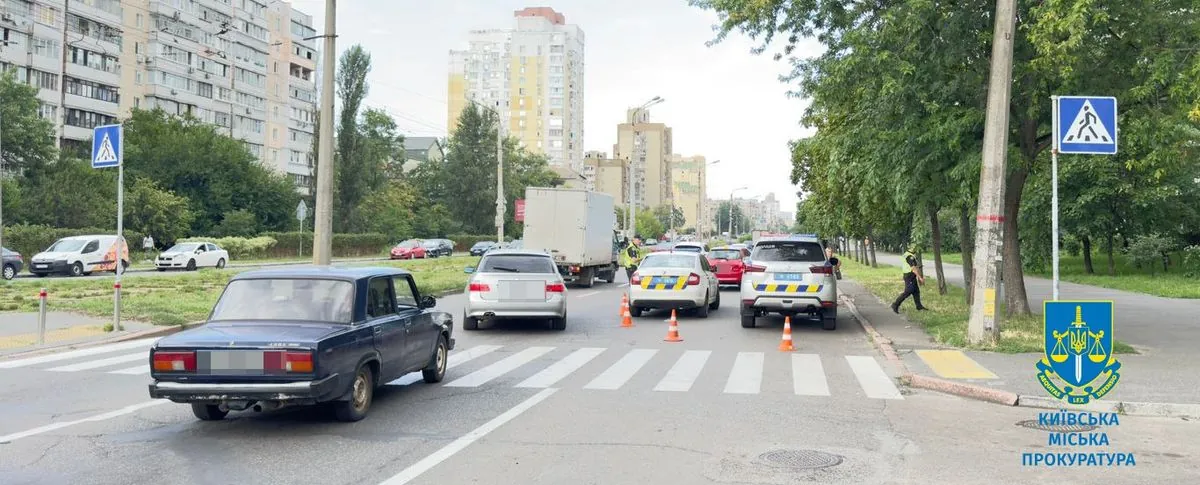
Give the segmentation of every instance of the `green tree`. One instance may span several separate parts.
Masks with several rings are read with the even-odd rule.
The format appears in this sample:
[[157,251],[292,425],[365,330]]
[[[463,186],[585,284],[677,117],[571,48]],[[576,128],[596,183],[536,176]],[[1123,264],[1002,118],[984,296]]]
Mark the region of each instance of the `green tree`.
[[154,237],[156,241],[169,245],[179,238],[188,237],[195,216],[189,207],[189,201],[185,198],[160,188],[156,182],[146,178],[136,179],[127,189],[124,200],[125,218],[124,223],[126,228],[141,234],[148,234]]
[[657,239],[662,237],[665,232],[665,227],[655,214],[653,210],[647,209],[640,209],[635,216],[637,236],[643,239],[653,238]]
[[116,220],[116,171],[93,169],[87,160],[65,159],[52,164],[53,170],[36,181],[25,180],[26,184],[21,189],[22,197],[21,212],[17,213],[16,221],[65,228],[113,227],[115,232]]
[[731,232],[731,228],[743,231],[750,227],[750,220],[742,211],[740,207],[727,201],[719,202],[715,215],[715,222],[717,226],[717,233]]
[[0,74],[0,141],[1,155],[4,162],[4,171],[32,179],[40,175],[56,158],[54,124],[38,115],[40,102],[37,97],[38,88],[16,81],[13,70],[7,70]]
[[413,188],[402,182],[395,182],[366,196],[354,213],[355,220],[353,225],[365,232],[381,233],[398,240],[416,237],[429,237],[424,234],[415,233],[415,213],[420,209],[417,207],[418,197]]
[[369,92],[367,77],[371,69],[371,56],[359,45],[354,45],[342,54],[335,80],[337,94],[341,101],[341,107],[336,138],[337,149],[336,166],[336,186],[334,210],[336,215],[334,222],[335,230],[345,230],[351,221],[356,207],[373,188],[371,185],[379,173],[363,152],[362,135],[359,130],[360,123],[359,114],[362,104]]
[[[682,209],[678,207],[672,207],[665,205],[654,208],[654,213],[664,227],[673,227],[677,230],[681,229],[686,222]],[[672,217],[675,223],[672,226]]]
[[214,231],[218,237],[249,237],[254,235],[260,231],[260,224],[255,214],[249,210],[243,209],[229,211],[225,213],[220,223],[215,227]]

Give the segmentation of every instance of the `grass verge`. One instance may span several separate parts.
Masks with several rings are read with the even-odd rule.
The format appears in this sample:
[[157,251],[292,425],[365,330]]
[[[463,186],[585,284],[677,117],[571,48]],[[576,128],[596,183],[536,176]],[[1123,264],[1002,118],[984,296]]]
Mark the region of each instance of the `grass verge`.
[[[900,308],[909,321],[917,323],[938,343],[955,347],[1008,353],[1043,352],[1043,323],[1040,316],[1004,317],[1001,322],[1000,340],[994,345],[970,345],[966,339],[969,308],[965,301],[965,289],[947,284],[947,295],[938,295],[935,277],[928,276],[922,290],[922,302],[929,310],[917,312],[910,301]],[[845,276],[860,284],[882,300],[889,301],[904,290],[898,267],[880,264],[877,269],[846,259],[843,263],[843,272]],[[1113,344],[1116,353],[1136,353],[1133,347],[1118,341]],[[999,302],[996,312],[1003,312],[1003,303]]]
[[[1114,255],[1114,268],[1117,276],[1108,275],[1107,256],[1096,254],[1093,258],[1093,269],[1098,273],[1088,274],[1085,270],[1082,256],[1073,256],[1065,255],[1060,258],[1060,277],[1062,281],[1170,298],[1200,299],[1200,279],[1186,276],[1177,266],[1171,272],[1151,274],[1146,270],[1138,269],[1127,263],[1123,255]],[[943,253],[943,262],[962,265],[962,257],[960,253]],[[1037,271],[1026,271],[1026,275],[1047,278],[1052,278],[1052,267]],[[927,267],[932,267],[932,254],[925,255]]]
[[[205,320],[229,278],[245,270],[231,269],[221,270],[203,269],[195,272],[132,276],[123,279],[122,318],[160,325],[176,325]],[[67,311],[96,316],[111,316],[113,308],[112,278],[89,279],[52,278],[32,281],[15,281],[0,285],[0,312],[29,312],[38,310],[37,291],[44,287],[48,292],[48,310],[53,311]],[[346,266],[367,266],[374,265],[398,267],[413,272],[420,293],[435,295],[462,288],[468,279],[462,268],[478,261],[475,257],[449,257],[425,260],[348,264]]]

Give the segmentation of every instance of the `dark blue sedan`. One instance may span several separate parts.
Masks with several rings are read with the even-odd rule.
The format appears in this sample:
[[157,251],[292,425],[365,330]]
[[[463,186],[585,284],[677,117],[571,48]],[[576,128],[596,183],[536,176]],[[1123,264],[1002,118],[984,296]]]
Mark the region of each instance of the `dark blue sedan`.
[[221,420],[232,410],[269,410],[291,405],[331,403],[337,419],[357,422],[366,416],[376,388],[411,372],[421,371],[427,384],[443,380],[449,351],[454,348],[452,315],[434,310],[435,298],[419,294],[412,273],[392,268],[305,268],[250,271],[235,276],[227,285],[205,325],[162,338],[152,347],[150,397],[190,404],[196,417],[203,420]]

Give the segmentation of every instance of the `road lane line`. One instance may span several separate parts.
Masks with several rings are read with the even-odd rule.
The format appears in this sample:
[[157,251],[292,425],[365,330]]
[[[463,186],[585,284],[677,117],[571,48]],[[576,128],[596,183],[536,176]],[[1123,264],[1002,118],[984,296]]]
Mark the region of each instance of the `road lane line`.
[[792,368],[794,391],[796,395],[817,396],[829,396],[830,392],[820,357],[816,354],[792,354]]
[[446,387],[477,387],[518,368],[553,350],[555,347],[530,347],[508,357],[447,384]]
[[112,371],[107,373],[111,374],[132,375],[142,375],[150,373],[150,367],[147,363],[139,366],[129,368]]
[[959,350],[917,350],[916,352],[920,359],[936,373],[943,378],[956,379],[999,379],[996,375],[978,363]]
[[759,394],[761,387],[763,366],[765,358],[764,352],[739,352],[729,376],[724,392],[732,394]]
[[122,364],[142,360],[149,361],[149,352],[139,352],[137,353],[124,355],[103,359],[61,366],[48,369],[48,371],[59,372],[74,372],[99,368],[117,364]]
[[589,389],[616,390],[620,388],[640,370],[659,350],[653,349],[634,349],[611,366],[607,370],[587,384],[584,388]]
[[482,437],[499,428],[553,395],[558,389],[548,388],[541,391],[505,412],[455,440],[437,451],[405,469],[396,475],[384,481],[379,485],[403,485],[408,483],[464,449]]
[[590,292],[573,295],[574,296],[580,298],[582,298],[592,296],[601,293],[600,291],[592,291]]
[[90,422],[98,422],[133,413],[139,410],[153,406],[172,402],[167,400],[151,400],[109,412],[73,421],[69,421],[50,424],[24,431],[7,435],[0,436],[0,444],[9,443],[16,440],[33,436],[68,427],[79,424]]
[[845,357],[861,386],[868,397],[874,399],[887,399],[902,400],[903,397],[892,381],[879,365],[875,358],[868,356],[845,356]]
[[707,350],[689,350],[682,355],[654,389],[655,391],[686,392],[690,389],[703,369],[712,352]]
[[[495,351],[503,347],[498,345],[480,345],[468,349],[462,352],[450,354],[447,360],[447,370],[451,369],[459,365]],[[387,385],[403,386],[408,385],[423,379],[422,375],[414,372],[401,377],[386,384]]]
[[33,365],[108,353],[140,347],[148,347],[160,338],[151,338],[118,343],[47,355],[0,362],[0,369],[24,367]]
[[578,350],[515,386],[519,388],[548,388],[582,367],[606,350],[605,348],[583,348]]

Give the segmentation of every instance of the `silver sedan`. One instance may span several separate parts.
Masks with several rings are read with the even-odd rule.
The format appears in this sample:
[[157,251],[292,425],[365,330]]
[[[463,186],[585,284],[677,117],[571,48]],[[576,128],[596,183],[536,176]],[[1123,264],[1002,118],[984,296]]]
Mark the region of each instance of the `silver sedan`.
[[467,284],[468,301],[464,312],[463,329],[468,330],[477,330],[480,320],[511,319],[549,319],[551,329],[564,330],[566,326],[566,291],[565,283],[550,255],[542,252],[502,249],[496,249],[485,253],[477,267],[468,267],[465,271],[473,275]]

